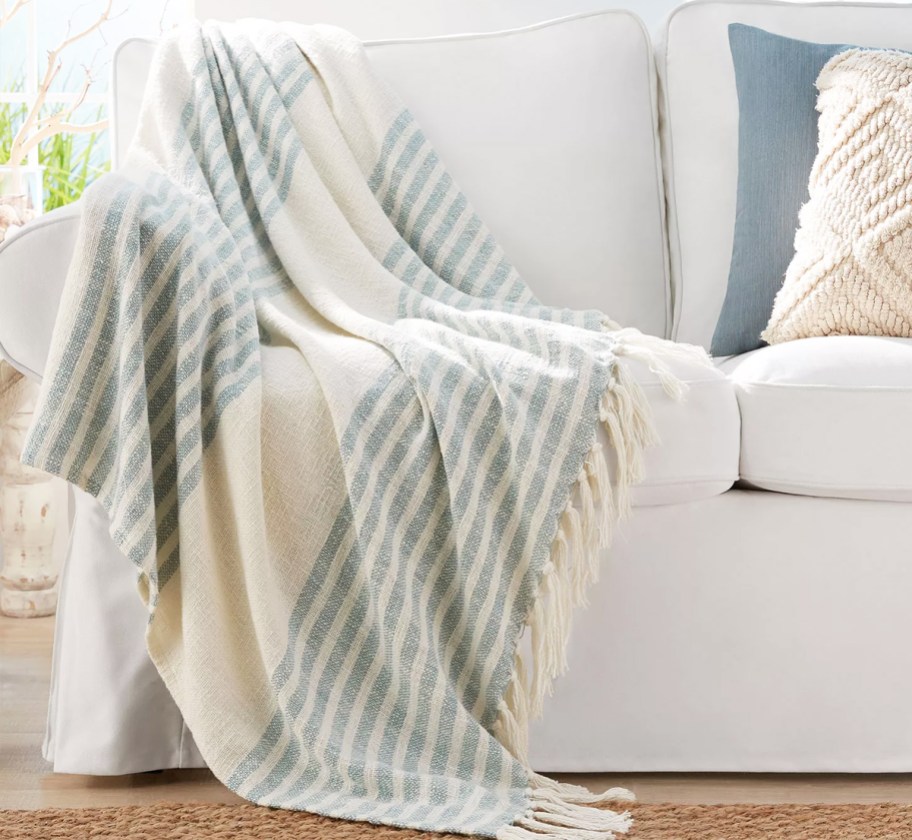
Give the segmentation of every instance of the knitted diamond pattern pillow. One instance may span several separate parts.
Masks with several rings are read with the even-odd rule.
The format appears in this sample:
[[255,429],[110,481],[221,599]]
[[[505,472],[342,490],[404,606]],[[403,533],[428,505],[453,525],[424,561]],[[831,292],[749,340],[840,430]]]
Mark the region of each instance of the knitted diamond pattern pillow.
[[819,148],[809,181],[809,201],[801,210],[793,257],[763,337],[768,343],[835,334],[912,336],[912,54],[889,50],[852,50],[835,55],[824,67],[818,78]]

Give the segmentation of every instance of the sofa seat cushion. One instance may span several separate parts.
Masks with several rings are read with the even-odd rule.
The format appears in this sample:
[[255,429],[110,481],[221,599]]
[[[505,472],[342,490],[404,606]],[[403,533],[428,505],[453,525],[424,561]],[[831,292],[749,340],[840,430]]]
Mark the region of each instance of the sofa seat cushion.
[[757,488],[809,496],[912,502],[912,339],[856,336],[833,336],[803,339],[766,347],[723,361],[719,367],[729,376],[736,390],[742,421],[740,474],[743,481]]
[[[645,451],[643,481],[632,489],[631,500],[635,507],[689,502],[716,496],[730,489],[738,477],[740,438],[740,416],[733,386],[720,371],[683,360],[672,360],[669,366],[687,388],[684,398],[679,403],[667,395],[656,377],[641,362],[630,360],[622,362],[628,364],[644,391],[652,410],[659,443]],[[604,439],[610,462],[613,456]]]

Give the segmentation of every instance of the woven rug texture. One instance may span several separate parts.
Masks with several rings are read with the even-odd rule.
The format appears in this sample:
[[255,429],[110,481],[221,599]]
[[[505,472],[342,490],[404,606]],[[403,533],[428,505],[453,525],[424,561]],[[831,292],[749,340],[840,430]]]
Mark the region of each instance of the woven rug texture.
[[[461,840],[461,835],[439,834],[335,820],[302,812],[269,809],[250,805],[180,804],[158,804],[97,809],[51,809],[32,811],[0,811],[0,840],[183,840],[357,840]],[[912,805],[880,804],[805,805],[707,805],[633,804],[630,808],[637,822],[626,837],[632,840],[831,840],[912,840]]]

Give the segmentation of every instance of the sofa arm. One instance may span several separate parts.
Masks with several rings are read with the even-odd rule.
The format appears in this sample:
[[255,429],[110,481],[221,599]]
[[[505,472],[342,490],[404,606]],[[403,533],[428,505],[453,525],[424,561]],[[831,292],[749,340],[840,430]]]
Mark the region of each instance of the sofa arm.
[[40,379],[44,370],[65,279],[73,253],[79,224],[80,206],[78,201],[40,217],[0,244],[0,356],[29,377]]

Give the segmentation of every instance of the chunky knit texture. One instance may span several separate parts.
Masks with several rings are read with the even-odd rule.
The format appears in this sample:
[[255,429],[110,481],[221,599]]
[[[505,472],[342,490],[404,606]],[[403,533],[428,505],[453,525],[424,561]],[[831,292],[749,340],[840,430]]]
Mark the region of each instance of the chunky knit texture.
[[912,336],[912,53],[853,49],[836,55],[824,67],[818,79],[819,149],[809,183],[810,200],[801,210],[793,257],[763,337],[768,343],[835,334]]

